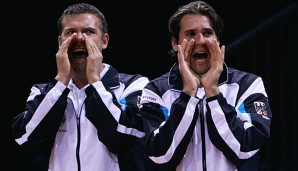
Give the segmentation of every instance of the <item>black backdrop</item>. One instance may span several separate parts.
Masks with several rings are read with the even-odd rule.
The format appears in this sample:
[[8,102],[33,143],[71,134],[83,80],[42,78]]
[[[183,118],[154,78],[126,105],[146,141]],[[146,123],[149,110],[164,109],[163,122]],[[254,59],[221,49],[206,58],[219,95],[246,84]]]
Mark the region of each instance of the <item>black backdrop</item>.
[[[298,146],[296,122],[298,118],[296,108],[298,104],[296,87],[298,87],[297,83],[298,45],[298,25],[297,2],[293,0],[236,1],[229,0],[225,1],[209,1],[223,18],[225,22],[225,28],[221,43],[227,45],[226,61],[229,66],[254,73],[263,77],[273,112],[271,135],[271,141],[266,144],[261,152],[261,169],[267,171],[298,170]],[[55,54],[58,49],[57,21],[63,11],[69,4],[81,1],[47,2],[41,1],[37,3],[29,2],[10,2],[2,7],[7,9],[1,12],[3,17],[1,26],[2,34],[2,83],[2,117],[0,123],[3,132],[1,150],[0,170],[23,170],[26,161],[23,157],[22,152],[11,137],[10,130],[10,119],[22,111],[27,97],[32,84],[39,82],[49,82],[56,76]],[[112,2],[99,0],[97,1],[83,1],[96,5],[105,15],[109,24],[110,43],[108,49],[104,50],[104,61],[116,67],[121,72],[144,74],[150,78],[154,78],[167,71],[173,63],[167,54],[171,47],[167,29],[167,21],[170,16],[179,5],[189,2],[189,0],[173,2],[173,0],[153,1],[121,0]]]

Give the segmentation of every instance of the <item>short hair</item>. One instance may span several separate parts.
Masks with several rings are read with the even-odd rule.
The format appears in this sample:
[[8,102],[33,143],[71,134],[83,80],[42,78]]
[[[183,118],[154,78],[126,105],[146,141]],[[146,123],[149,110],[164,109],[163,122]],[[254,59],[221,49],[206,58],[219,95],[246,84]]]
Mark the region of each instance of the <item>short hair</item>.
[[180,22],[183,16],[189,14],[196,14],[203,15],[208,17],[211,23],[211,25],[214,30],[218,40],[223,30],[224,24],[222,19],[213,8],[212,6],[211,6],[207,3],[203,1],[194,1],[190,3],[189,3],[178,8],[178,9],[170,18],[168,26],[169,32],[170,32],[170,36],[173,37],[177,40],[179,40],[180,24]]
[[100,30],[104,33],[102,34],[108,33],[108,25],[104,15],[103,14],[99,9],[92,5],[84,3],[78,3],[69,6],[64,10],[61,16],[58,21],[58,31],[60,35],[61,33],[63,28],[62,24],[62,20],[67,16],[87,13],[96,15],[98,18],[100,23]]

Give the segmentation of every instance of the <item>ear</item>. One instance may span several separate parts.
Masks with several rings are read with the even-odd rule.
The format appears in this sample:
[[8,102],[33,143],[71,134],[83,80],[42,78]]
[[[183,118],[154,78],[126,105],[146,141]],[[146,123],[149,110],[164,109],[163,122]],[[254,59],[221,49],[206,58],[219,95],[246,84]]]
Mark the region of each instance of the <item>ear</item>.
[[171,42],[173,50],[177,52],[178,50],[178,46],[177,41],[173,36],[171,39]]
[[108,45],[109,40],[109,36],[106,32],[104,36],[103,35],[103,40],[102,49],[106,49]]

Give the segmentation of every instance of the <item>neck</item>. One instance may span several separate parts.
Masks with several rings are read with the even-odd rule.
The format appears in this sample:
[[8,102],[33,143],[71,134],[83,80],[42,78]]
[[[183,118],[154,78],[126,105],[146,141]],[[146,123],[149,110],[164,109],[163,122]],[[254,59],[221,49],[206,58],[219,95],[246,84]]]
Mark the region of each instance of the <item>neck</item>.
[[83,76],[76,76],[78,75],[75,76],[72,78],[75,85],[80,89],[87,85],[88,83],[87,77],[85,75]]

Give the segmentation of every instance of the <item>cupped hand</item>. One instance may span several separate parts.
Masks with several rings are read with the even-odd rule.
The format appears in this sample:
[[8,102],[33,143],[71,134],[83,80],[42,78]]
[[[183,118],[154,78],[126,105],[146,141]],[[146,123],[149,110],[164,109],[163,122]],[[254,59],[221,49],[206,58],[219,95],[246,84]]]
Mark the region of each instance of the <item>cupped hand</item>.
[[211,39],[213,40],[208,40],[207,39],[206,44],[209,49],[209,50],[211,57],[211,64],[210,68],[207,73],[203,74],[201,77],[201,83],[204,88],[205,92],[207,97],[210,97],[219,94],[218,84],[220,76],[223,70],[224,57],[225,51],[225,46],[220,47],[219,42],[215,39]]
[[68,55],[68,49],[71,42],[77,37],[77,33],[74,33],[63,42],[62,43],[59,47],[59,49],[57,53],[56,52],[56,57],[57,71],[58,69],[55,79],[61,82],[66,85],[68,84],[71,78],[71,73],[72,69],[70,63]]
[[178,58],[179,70],[182,77],[183,83],[183,92],[191,96],[196,96],[197,89],[200,87],[200,81],[198,76],[190,67],[190,57],[191,51],[194,45],[194,41],[192,38],[188,43],[186,39],[184,39],[181,45],[178,45]]
[[95,82],[100,80],[100,73],[103,69],[103,63],[102,65],[103,56],[101,52],[95,42],[93,41],[84,33],[83,35],[84,37],[88,53],[87,62],[86,70],[86,74],[88,81],[89,84],[91,84]]

